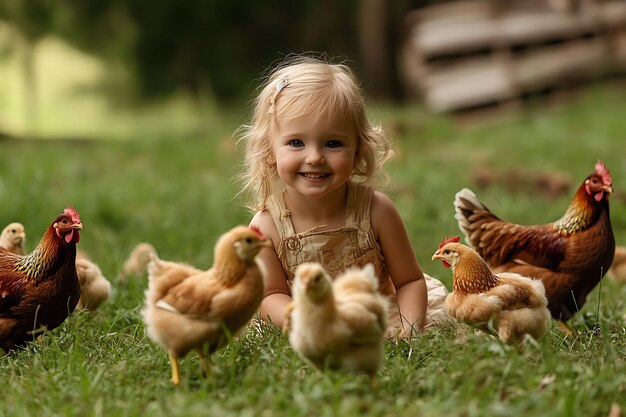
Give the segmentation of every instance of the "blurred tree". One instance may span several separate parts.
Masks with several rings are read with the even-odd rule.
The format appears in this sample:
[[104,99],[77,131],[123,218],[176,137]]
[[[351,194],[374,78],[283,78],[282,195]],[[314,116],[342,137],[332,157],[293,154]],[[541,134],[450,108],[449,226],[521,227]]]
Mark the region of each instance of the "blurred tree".
[[103,57],[106,61],[127,68],[139,97],[148,99],[168,94],[182,87],[201,95],[209,94],[222,102],[249,96],[260,73],[281,58],[291,53],[322,52],[331,57],[345,57],[356,70],[363,73],[366,89],[380,96],[398,95],[395,67],[395,54],[403,14],[411,3],[407,0],[310,0],[295,2],[276,0],[252,0],[245,2],[222,0],[107,0],[1,0],[0,16],[10,21],[32,40],[48,33],[55,33],[78,48]]
[[276,0],[252,1],[243,3],[228,1],[199,1],[189,2],[182,8],[178,0],[163,0],[157,10],[149,1],[137,1],[128,6],[140,34],[135,47],[138,69],[142,76],[142,93],[148,96],[165,92],[179,86],[186,86],[197,92],[209,89],[218,99],[225,100],[242,97],[242,93],[249,94],[252,81],[269,65],[281,56],[292,52],[323,51],[331,55],[343,54],[355,57],[357,15],[354,13],[356,0],[337,2],[330,0],[291,2]]

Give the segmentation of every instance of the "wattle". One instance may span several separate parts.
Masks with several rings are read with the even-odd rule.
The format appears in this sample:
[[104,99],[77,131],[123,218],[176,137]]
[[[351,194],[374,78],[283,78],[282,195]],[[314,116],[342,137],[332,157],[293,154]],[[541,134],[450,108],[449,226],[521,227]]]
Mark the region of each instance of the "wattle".
[[78,232],[72,229],[64,236],[65,241],[69,244],[71,242],[78,243],[80,239],[80,236]]
[[594,195],[594,199],[598,202],[599,202],[603,199],[604,195],[604,192],[602,191],[600,192],[599,192]]
[[442,259],[442,263],[444,267],[449,268],[451,267],[451,264],[450,264],[446,261]]

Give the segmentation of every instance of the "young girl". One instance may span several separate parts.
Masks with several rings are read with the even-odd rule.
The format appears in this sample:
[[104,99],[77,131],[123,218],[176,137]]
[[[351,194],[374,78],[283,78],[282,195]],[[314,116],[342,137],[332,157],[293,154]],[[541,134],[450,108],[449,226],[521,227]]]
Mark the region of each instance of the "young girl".
[[[388,335],[406,337],[420,331],[432,321],[427,316],[428,295],[424,275],[416,259],[401,217],[391,200],[383,193],[369,188],[383,164],[393,154],[380,128],[372,126],[366,117],[362,93],[351,70],[345,65],[327,63],[310,57],[297,57],[273,72],[256,100],[252,124],[243,127],[242,141],[245,145],[244,191],[252,196],[251,208],[256,212],[251,223],[272,240],[275,250],[263,249],[258,257],[267,271],[266,291],[260,308],[261,318],[282,327],[286,308],[291,300],[290,286],[297,266],[304,262],[320,262],[333,278],[352,265],[373,264],[380,281],[379,291],[392,299]],[[433,301],[439,304],[439,314],[446,290],[438,280],[428,277],[434,293],[440,293]]]

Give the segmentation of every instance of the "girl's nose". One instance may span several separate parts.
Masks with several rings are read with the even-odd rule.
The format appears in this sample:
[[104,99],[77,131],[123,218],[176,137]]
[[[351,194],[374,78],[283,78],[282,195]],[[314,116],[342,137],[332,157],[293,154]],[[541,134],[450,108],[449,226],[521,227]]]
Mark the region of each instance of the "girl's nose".
[[314,165],[319,165],[324,163],[324,158],[323,154],[319,149],[315,148],[310,148],[307,154],[305,161],[307,164]]

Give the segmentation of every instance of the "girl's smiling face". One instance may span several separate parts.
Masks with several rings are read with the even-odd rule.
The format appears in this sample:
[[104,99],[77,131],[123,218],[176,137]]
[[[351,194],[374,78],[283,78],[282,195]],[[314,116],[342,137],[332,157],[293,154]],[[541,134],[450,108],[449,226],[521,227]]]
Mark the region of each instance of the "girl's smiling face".
[[278,120],[275,132],[272,149],[278,175],[287,187],[293,189],[300,194],[312,198],[318,198],[323,197],[343,186],[350,178],[352,174],[357,150],[357,143],[356,130],[352,121],[348,118],[333,114],[308,114],[285,120]]

